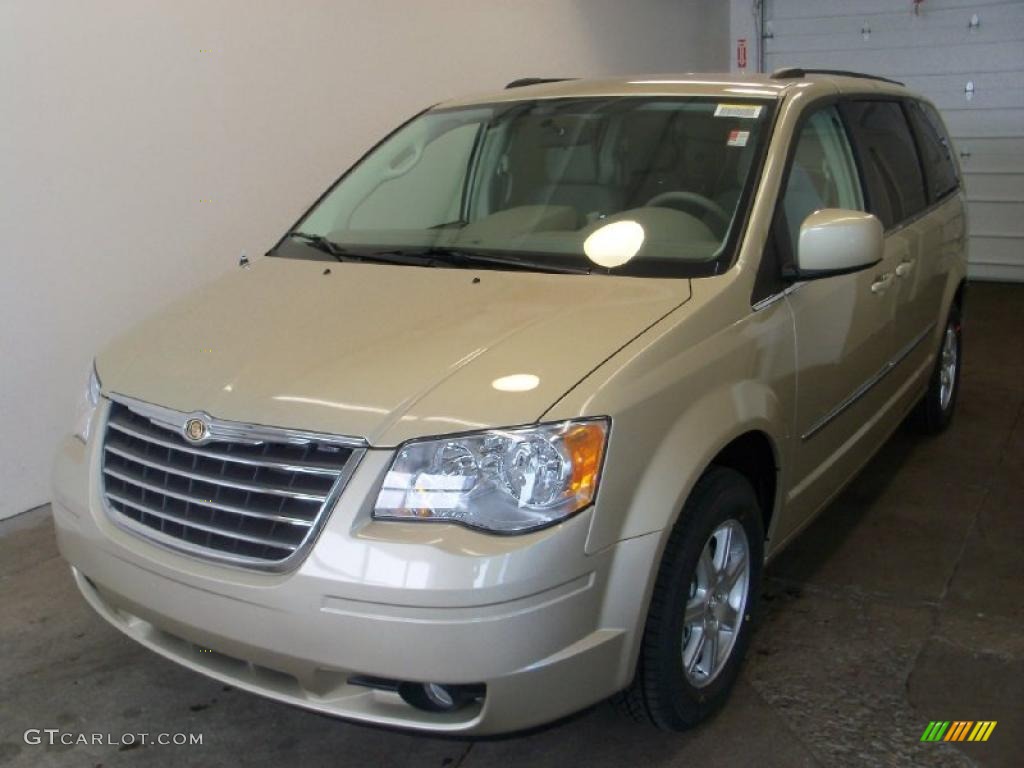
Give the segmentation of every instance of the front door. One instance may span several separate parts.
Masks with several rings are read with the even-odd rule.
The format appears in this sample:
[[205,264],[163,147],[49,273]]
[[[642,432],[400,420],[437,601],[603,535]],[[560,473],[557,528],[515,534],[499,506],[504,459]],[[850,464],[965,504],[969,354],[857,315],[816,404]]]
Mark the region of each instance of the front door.
[[[887,240],[884,258],[880,264],[855,273],[798,283],[787,297],[793,313],[797,355],[797,403],[793,426],[794,457],[787,505],[789,512],[782,538],[803,524],[855,472],[877,446],[881,418],[893,393],[892,380],[883,374],[894,352],[895,274],[898,247]],[[782,215],[776,222],[785,228],[781,241],[797,244],[800,225],[809,214],[822,208],[866,209],[864,192],[845,127],[837,108],[831,105],[813,112],[799,131],[783,199]]]

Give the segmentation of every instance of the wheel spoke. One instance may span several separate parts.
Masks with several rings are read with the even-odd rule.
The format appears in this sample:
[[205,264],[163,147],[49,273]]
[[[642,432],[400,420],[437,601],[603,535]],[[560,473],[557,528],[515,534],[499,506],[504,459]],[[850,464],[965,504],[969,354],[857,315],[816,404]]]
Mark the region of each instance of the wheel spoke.
[[720,645],[719,640],[719,629],[716,627],[708,629],[705,633],[704,648],[704,663],[703,665],[705,674],[709,676],[713,674],[717,671],[718,655]]
[[698,589],[705,589],[711,584],[713,572],[713,564],[709,546],[705,546],[698,561],[696,568],[696,576]]
[[706,606],[705,595],[697,594],[688,601],[684,615],[684,625],[689,626],[699,624],[703,621]]
[[730,595],[740,580],[746,577],[747,565],[747,558],[745,553],[741,553],[731,565],[724,575],[723,582],[724,591]]
[[721,629],[733,632],[738,629],[739,621],[739,611],[730,603],[726,603],[722,609],[720,621]]
[[728,566],[732,540],[732,527],[728,525],[719,528],[717,535],[717,545],[715,553],[714,563],[715,571],[719,574],[723,573]]
[[695,635],[691,635],[691,647],[688,652],[684,648],[684,668],[687,675],[692,677],[703,652],[705,641],[705,630],[701,628]]

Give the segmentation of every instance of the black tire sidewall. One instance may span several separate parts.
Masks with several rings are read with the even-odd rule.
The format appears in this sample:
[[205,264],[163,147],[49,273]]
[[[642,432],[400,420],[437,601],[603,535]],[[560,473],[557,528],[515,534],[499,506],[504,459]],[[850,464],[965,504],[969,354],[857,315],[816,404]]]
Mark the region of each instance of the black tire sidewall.
[[[763,564],[763,528],[756,494],[746,479],[734,470],[713,467],[699,482],[685,508],[669,543],[677,549],[665,558],[657,586],[663,606],[656,630],[645,638],[645,680],[649,703],[654,699],[651,716],[660,727],[678,730],[689,727],[708,716],[723,704],[739,673],[752,633],[752,615],[758,601]],[[710,535],[718,526],[730,519],[735,519],[742,525],[748,541],[750,560],[750,578],[747,598],[740,630],[725,666],[710,684],[698,688],[688,681],[683,670],[681,654],[684,610],[689,596],[689,588],[697,562]]]

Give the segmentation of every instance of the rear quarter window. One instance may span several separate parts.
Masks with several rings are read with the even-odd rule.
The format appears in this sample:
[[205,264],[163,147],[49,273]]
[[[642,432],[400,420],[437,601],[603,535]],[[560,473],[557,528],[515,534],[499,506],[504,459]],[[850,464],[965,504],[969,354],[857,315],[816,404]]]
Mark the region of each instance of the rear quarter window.
[[907,105],[909,117],[917,137],[925,173],[925,180],[930,202],[938,201],[957,189],[960,183],[957,166],[953,156],[952,144],[944,125],[938,113],[931,105],[917,101],[909,101]]
[[868,204],[870,212],[878,216],[886,230],[915,215],[927,206],[924,181],[915,143],[900,103],[894,100],[856,100],[844,103],[842,111],[853,134],[869,197]]

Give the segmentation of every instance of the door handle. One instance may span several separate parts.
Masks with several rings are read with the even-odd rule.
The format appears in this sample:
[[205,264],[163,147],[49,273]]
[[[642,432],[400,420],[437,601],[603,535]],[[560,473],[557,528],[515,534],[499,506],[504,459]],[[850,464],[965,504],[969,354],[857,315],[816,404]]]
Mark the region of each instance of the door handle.
[[904,277],[909,274],[913,270],[915,263],[915,259],[906,259],[898,264],[895,270],[897,277]]
[[887,272],[877,277],[870,287],[872,293],[879,294],[884,293],[888,288],[894,279],[893,273]]

